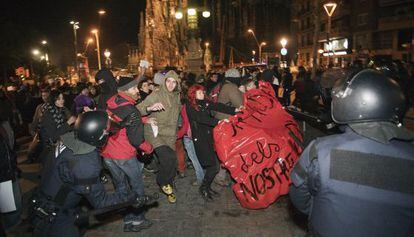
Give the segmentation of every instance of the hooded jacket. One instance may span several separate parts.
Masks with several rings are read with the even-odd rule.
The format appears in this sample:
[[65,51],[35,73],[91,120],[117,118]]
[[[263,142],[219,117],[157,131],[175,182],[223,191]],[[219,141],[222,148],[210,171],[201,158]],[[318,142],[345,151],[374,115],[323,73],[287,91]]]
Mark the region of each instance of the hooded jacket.
[[98,72],[95,77],[95,79],[98,83],[98,81],[103,79],[105,81],[99,85],[100,87],[101,92],[97,101],[97,109],[99,110],[103,110],[105,111],[107,107],[107,102],[110,98],[116,94],[117,94],[117,83],[115,78],[110,70],[105,68],[99,71]]
[[[181,88],[180,85],[180,80],[177,74],[173,71],[168,71],[159,90],[153,92],[147,96],[145,100],[136,106],[143,116],[147,114],[151,118],[155,118],[158,128],[158,132],[157,137],[155,137],[152,129],[151,124],[145,124],[144,129],[144,136],[153,146],[155,148],[162,146],[168,146],[175,151],[176,136],[178,128],[178,120],[181,108],[180,97]],[[166,78],[174,78],[177,82],[176,88],[171,92],[168,91],[165,84]],[[165,108],[163,111],[151,112],[147,112],[147,107],[151,106],[156,103],[162,103]]]
[[142,142],[144,142],[143,127],[140,114],[134,106],[136,101],[131,97],[124,93],[120,92],[117,94],[110,98],[107,103],[108,107],[107,111],[117,123],[125,123],[126,125],[118,130],[114,135],[110,136],[107,143],[103,149],[101,155],[106,158],[115,159],[130,159],[136,156]]
[[[226,105],[238,108],[239,107],[243,104],[243,96],[242,92],[237,88],[240,87],[236,84],[241,80],[238,78],[226,78],[218,97],[218,102]],[[220,120],[228,118],[230,116],[227,114],[221,113],[217,113],[215,117]]]

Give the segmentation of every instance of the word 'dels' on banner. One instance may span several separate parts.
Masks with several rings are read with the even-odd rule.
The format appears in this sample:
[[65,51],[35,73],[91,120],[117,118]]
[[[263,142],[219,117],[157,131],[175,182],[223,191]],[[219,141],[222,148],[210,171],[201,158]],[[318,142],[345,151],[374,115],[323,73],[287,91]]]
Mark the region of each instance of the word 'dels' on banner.
[[[280,195],[287,194],[290,181],[290,174],[302,150],[299,144],[302,140],[297,124],[284,110],[277,100],[267,90],[266,85],[262,85],[261,89],[248,92],[245,96],[245,104],[246,110],[241,115],[237,115],[231,118],[229,123],[222,123],[214,129],[214,137],[217,152],[220,160],[229,171],[232,177],[237,182],[233,187],[233,191],[243,207],[253,209],[265,208],[277,200]],[[272,124],[265,124],[261,125],[263,121],[267,122],[272,121]],[[260,103],[266,106],[260,107],[256,105]]]

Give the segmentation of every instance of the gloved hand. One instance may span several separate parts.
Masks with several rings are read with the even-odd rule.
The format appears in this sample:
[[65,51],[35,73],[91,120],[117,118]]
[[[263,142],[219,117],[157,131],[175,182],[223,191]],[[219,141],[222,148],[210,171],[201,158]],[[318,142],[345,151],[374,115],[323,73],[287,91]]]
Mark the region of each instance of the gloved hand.
[[146,154],[151,154],[153,151],[153,147],[148,141],[144,141],[144,142],[140,144],[139,149],[143,151]]
[[139,208],[145,205],[149,205],[154,203],[158,200],[159,196],[158,193],[154,193],[153,195],[146,195],[140,196],[136,198],[135,204],[131,205],[135,208]]

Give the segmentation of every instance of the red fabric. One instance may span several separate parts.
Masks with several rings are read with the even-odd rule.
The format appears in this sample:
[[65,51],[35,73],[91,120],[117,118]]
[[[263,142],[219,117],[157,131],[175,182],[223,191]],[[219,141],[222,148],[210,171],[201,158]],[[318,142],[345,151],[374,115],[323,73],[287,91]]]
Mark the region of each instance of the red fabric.
[[144,125],[145,124],[149,123],[149,116],[143,116],[141,117],[141,121]]
[[[128,159],[137,156],[137,152],[135,148],[130,143],[127,136],[125,128],[121,128],[123,129],[118,130],[114,135],[110,136],[107,143],[102,150],[101,154],[104,158],[117,159]],[[117,122],[121,122],[121,120],[118,116],[114,115],[111,111],[119,107],[124,106],[129,104],[134,105],[135,101],[131,98],[126,95],[120,93],[113,96],[107,101],[108,108],[107,106],[107,111],[111,118]],[[124,98],[128,101],[120,104],[116,104],[116,99],[119,95]]]
[[146,155],[147,153],[147,155],[152,153],[153,151],[153,146],[147,141],[143,141],[145,142],[141,143],[139,147],[141,151],[142,150]]
[[232,187],[235,194],[243,207],[251,209],[258,209],[265,208],[277,200],[278,196],[287,194],[290,182],[290,173],[298,159],[302,150],[301,146],[296,141],[302,142],[302,138],[297,124],[293,118],[284,110],[282,106],[275,97],[275,94],[270,84],[266,82],[260,82],[259,89],[251,90],[244,95],[244,108],[241,114],[230,117],[228,123],[224,122],[216,126],[213,133],[214,136],[215,146],[219,159],[228,170],[233,178],[237,183]]
[[185,104],[183,105],[181,109],[182,125],[178,131],[177,132],[177,139],[180,139],[184,137],[182,136],[188,135],[186,136],[191,137],[191,129],[190,124],[187,113]]
[[177,169],[180,172],[178,173],[182,173],[184,172],[186,168],[185,159],[185,155],[184,146],[182,140],[183,139],[180,139],[176,141],[176,146],[177,164],[178,164]]

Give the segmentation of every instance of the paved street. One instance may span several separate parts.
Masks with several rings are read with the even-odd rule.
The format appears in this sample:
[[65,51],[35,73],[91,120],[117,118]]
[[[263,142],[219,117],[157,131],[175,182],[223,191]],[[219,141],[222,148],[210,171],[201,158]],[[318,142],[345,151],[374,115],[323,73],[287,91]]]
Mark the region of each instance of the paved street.
[[[161,193],[158,206],[150,208],[146,216],[153,221],[154,225],[149,229],[138,234],[134,233],[124,233],[122,227],[122,217],[118,213],[108,216],[100,222],[94,221],[84,236],[95,237],[124,236],[228,236],[270,236],[297,237],[306,235],[304,229],[300,227],[304,225],[303,217],[295,215],[286,196],[279,199],[275,204],[264,210],[248,210],[241,207],[230,188],[222,188],[218,186],[212,186],[222,194],[214,203],[205,203],[198,194],[198,187],[190,185],[194,180],[194,171],[187,169],[187,177],[176,180],[178,202],[170,205]],[[21,182],[25,203],[38,182],[40,165],[36,164],[26,164],[22,163],[26,158],[26,153],[30,139],[28,136],[17,140],[20,145],[18,163],[23,172]],[[155,183],[155,176],[150,173],[145,173],[146,193],[151,194],[160,191]],[[10,236],[30,236],[29,224],[24,220],[21,225],[11,231]],[[323,136],[322,132],[310,126],[306,126],[305,139],[307,143],[316,136]],[[414,117],[414,109],[410,109],[406,121],[407,128],[414,129],[414,122],[410,118]],[[110,181],[106,186],[108,190],[113,190]],[[27,215],[25,210],[24,219]]]
[[[194,175],[193,170],[187,170],[187,177],[176,180],[178,202],[175,204],[169,204],[164,195],[159,195],[161,196],[157,206],[148,210],[147,217],[155,222],[152,228],[139,233],[124,233],[122,229],[122,223],[121,216],[117,214],[110,216],[104,220],[104,224],[95,223],[86,233],[85,236],[93,237],[116,236],[233,236],[287,236],[304,236],[305,232],[292,221],[293,219],[290,215],[288,197],[283,197],[276,203],[264,210],[248,210],[241,207],[235,197],[230,188],[221,188],[217,186],[212,186],[223,195],[214,203],[205,203],[198,194],[198,187],[191,185]],[[25,202],[29,196],[31,192],[35,187],[38,180],[38,172],[41,167],[37,164],[21,164],[19,165],[23,172],[23,177],[21,181]],[[149,173],[145,173],[146,193],[151,194],[158,191],[158,187],[155,184],[155,176]],[[18,227],[13,229],[10,236],[30,236],[29,227],[26,220]],[[21,138],[18,143],[23,143],[19,152],[19,163],[25,160],[25,151],[27,147],[28,138]],[[112,190],[112,185],[108,183],[107,188]],[[26,211],[24,217],[26,219]]]

